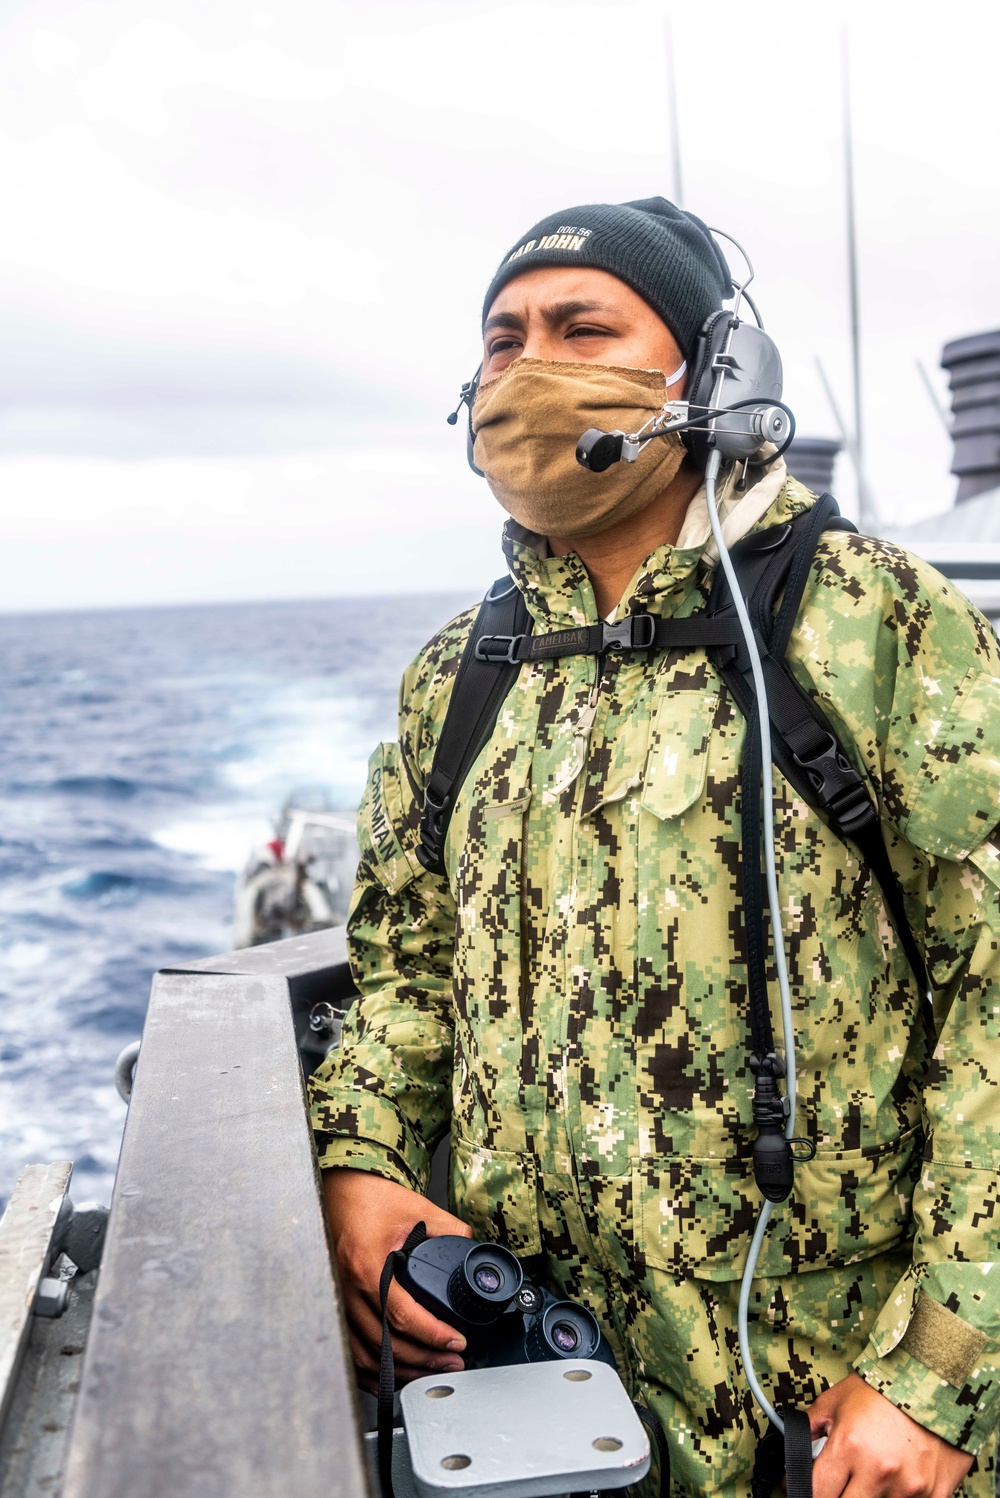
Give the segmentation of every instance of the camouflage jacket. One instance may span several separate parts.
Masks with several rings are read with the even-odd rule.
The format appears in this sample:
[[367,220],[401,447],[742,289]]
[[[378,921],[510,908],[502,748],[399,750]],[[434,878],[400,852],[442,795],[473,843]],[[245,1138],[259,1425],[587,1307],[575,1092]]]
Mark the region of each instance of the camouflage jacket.
[[[426,873],[415,856],[422,792],[474,609],[445,626],[410,666],[402,684],[399,741],[377,748],[359,820],[362,861],[350,919],[351,955],[362,996],[346,1024],[343,1044],[313,1079],[313,1114],[321,1165],[355,1165],[425,1190],[430,1150],[451,1129],[453,1207],[482,1237],[501,1238],[520,1254],[539,1252],[535,1189],[549,1171],[618,1181],[622,1226],[645,1267],[720,1282],[740,1277],[759,1201],[752,1178],[745,945],[740,916],[740,761],[745,721],[701,649],[634,658],[578,656],[524,666],[458,801],[446,848],[447,877]],[[779,1277],[855,1262],[913,1242],[907,1271],[885,1303],[857,1365],[868,1380],[946,1440],[977,1450],[1000,1417],[1000,1065],[990,1052],[999,1032],[1000,852],[989,839],[1000,816],[1000,655],[993,631],[935,571],[884,541],[832,532],[822,538],[788,653],[794,673],[820,704],[876,793],[892,861],[932,978],[939,1036],[932,1047],[915,984],[870,872],[775,772],[779,879],[797,1031],[799,1130],[817,1145],[816,1159],[797,1168],[794,1196],[774,1214],[758,1272]],[[541,631],[594,623],[595,598],[579,557],[547,558],[507,535],[510,568]],[[679,618],[703,608],[710,583],[699,548],[660,548],[635,575],[625,607]],[[813,497],[790,480],[761,525],[798,513]]]

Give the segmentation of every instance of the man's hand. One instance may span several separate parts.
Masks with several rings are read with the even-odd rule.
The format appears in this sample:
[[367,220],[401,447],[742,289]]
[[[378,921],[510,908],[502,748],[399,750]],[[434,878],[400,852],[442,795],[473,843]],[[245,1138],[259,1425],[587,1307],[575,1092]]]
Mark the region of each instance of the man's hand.
[[[323,1172],[324,1191],[354,1357],[361,1387],[376,1393],[382,1332],[378,1283],[389,1252],[400,1249],[416,1222],[424,1221],[429,1237],[448,1235],[472,1237],[470,1228],[417,1193],[374,1174],[350,1168],[336,1168]],[[395,1281],[386,1302],[398,1381],[406,1382],[434,1371],[449,1372],[462,1370],[465,1341],[461,1334],[426,1311]]]
[[853,1372],[823,1393],[809,1410],[812,1439],[828,1436],[827,1443],[813,1466],[813,1498],[901,1498],[950,1498],[970,1469],[974,1458],[921,1426]]

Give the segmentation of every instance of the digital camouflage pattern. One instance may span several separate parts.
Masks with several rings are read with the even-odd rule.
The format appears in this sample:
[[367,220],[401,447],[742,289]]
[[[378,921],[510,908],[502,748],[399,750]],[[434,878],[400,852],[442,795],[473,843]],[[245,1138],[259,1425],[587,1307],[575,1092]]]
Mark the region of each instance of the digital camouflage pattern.
[[[399,741],[376,750],[359,824],[363,858],[349,926],[352,958],[362,995],[313,1087],[313,1115],[322,1166],[353,1165],[425,1190],[431,1150],[450,1129],[452,1207],[477,1233],[530,1257],[553,1288],[583,1299],[601,1317],[626,1379],[665,1419],[677,1494],[745,1494],[761,1421],[748,1393],[735,1334],[739,1281],[759,1203],[750,1168],[751,1091],[744,935],[741,928],[739,767],[745,722],[702,650],[540,662],[523,668],[458,802],[446,849],[447,878],[426,873],[415,857],[422,794],[473,609],[434,637],[403,678]],[[945,1439],[980,1455],[963,1491],[992,1494],[993,1434],[1000,1412],[1000,1212],[998,1094],[1000,855],[989,838],[1000,816],[1000,653],[991,629],[935,571],[883,541],[831,532],[820,545],[788,654],[797,676],[820,703],[877,793],[891,855],[932,976],[939,1037],[931,1048],[918,993],[870,872],[776,772],[777,852],[797,1034],[798,1130],[817,1144],[816,1160],[797,1168],[794,1195],[776,1210],[760,1261],[750,1330],[760,1376],[774,1403],[806,1404],[855,1365],[872,1385]],[[594,594],[579,557],[546,558],[509,533],[509,564],[541,632],[596,622]],[[660,548],[634,578],[627,607],[671,617],[701,610],[711,583],[700,548]],[[813,497],[790,479],[762,525],[797,514]]]

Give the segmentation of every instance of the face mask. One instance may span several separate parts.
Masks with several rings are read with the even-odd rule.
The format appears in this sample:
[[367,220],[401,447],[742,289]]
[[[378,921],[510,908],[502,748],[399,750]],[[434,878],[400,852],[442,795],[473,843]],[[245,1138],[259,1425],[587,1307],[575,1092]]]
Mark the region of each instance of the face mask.
[[[677,434],[648,443],[633,464],[619,463],[599,475],[583,468],[574,457],[578,439],[587,428],[636,430],[661,409],[667,397],[667,382],[662,372],[524,358],[515,360],[499,377],[481,386],[473,404],[474,456],[498,502],[517,521],[531,532],[569,538],[591,536],[642,510],[668,486],[680,468],[685,451]],[[682,370],[669,378],[674,384]]]

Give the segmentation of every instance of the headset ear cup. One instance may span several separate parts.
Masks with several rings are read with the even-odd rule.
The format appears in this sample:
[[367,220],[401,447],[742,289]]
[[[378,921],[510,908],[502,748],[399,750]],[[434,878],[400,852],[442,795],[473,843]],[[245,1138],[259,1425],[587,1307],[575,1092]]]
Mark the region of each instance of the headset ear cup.
[[[686,397],[692,418],[700,413],[698,409],[711,406],[715,380],[714,361],[723,346],[728,331],[731,314],[723,308],[709,316],[699,333],[691,366],[692,371]],[[708,458],[707,433],[703,428],[682,432],[682,440],[700,467],[704,467]]]

